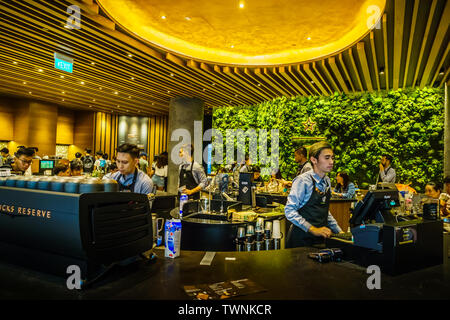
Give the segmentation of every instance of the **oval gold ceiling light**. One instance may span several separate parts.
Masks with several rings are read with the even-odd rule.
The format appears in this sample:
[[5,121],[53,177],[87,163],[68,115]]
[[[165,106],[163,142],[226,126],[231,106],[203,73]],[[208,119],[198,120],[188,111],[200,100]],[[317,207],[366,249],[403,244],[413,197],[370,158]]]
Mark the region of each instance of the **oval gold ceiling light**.
[[[99,4],[112,20],[126,30],[158,48],[184,57],[201,61],[230,65],[254,66],[269,65],[283,65],[311,61],[333,55],[346,49],[366,36],[380,19],[385,9],[386,0],[323,0],[319,1],[301,0],[285,0],[281,7],[278,0],[252,1],[244,10],[233,1],[176,0],[176,2],[155,0],[97,0]],[[232,48],[225,43],[239,44],[239,48]],[[170,25],[164,18],[171,16]],[[186,17],[196,17],[187,23]],[[297,44],[294,48],[292,40]]]

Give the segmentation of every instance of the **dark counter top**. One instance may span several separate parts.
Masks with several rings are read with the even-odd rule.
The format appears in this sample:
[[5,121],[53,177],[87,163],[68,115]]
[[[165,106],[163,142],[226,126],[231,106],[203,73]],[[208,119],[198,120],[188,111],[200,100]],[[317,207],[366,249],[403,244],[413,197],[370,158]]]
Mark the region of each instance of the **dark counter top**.
[[[64,279],[3,263],[0,264],[0,298],[5,299],[140,299],[170,300],[189,299],[183,290],[183,285],[193,285],[248,278],[268,290],[264,292],[238,297],[239,300],[265,300],[330,299],[447,299],[450,288],[450,265],[441,265],[401,275],[395,277],[381,274],[381,290],[369,290],[365,284],[369,276],[365,269],[347,262],[320,264],[306,257],[308,253],[319,251],[314,248],[297,248],[274,251],[250,252],[217,252],[210,266],[199,265],[206,252],[182,251],[181,256],[175,259],[164,258],[164,250],[155,250],[158,257],[152,262],[140,261],[125,267],[114,267],[105,278],[87,290],[68,290]],[[235,257],[234,261],[225,260],[226,257]]]

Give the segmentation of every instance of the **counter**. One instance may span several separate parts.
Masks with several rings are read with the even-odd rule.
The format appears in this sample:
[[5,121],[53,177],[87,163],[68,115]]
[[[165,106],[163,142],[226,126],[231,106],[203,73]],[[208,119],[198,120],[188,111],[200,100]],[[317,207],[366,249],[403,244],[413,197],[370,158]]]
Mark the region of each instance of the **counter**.
[[[210,266],[199,265],[206,252],[182,251],[181,256],[175,259],[165,259],[163,250],[156,250],[157,258],[153,263],[140,261],[126,267],[116,267],[89,290],[68,290],[64,279],[40,273],[20,267],[0,263],[0,282],[2,286],[0,298],[5,299],[136,299],[172,300],[188,299],[183,290],[183,286],[248,278],[267,290],[263,292],[239,297],[235,300],[251,300],[348,299],[447,299],[450,288],[450,268],[448,264],[433,267],[397,276],[381,275],[381,290],[369,290],[365,284],[369,276],[365,269],[347,262],[320,264],[308,258],[307,253],[319,251],[314,248],[297,248],[258,252],[217,252]],[[234,261],[225,260],[226,257],[234,257]]]

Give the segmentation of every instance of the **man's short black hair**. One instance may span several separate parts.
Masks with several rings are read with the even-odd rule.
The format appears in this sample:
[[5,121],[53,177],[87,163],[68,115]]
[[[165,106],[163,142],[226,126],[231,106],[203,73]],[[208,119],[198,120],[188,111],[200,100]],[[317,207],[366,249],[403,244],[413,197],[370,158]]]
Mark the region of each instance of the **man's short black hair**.
[[103,159],[108,160],[108,156],[109,157],[107,153],[103,153],[102,156]]
[[297,148],[295,151],[295,153],[300,154],[302,154],[306,159],[307,155],[307,150],[306,148],[302,146],[302,147]]
[[28,157],[33,157],[35,154],[35,149],[33,148],[28,148],[24,146],[20,146],[15,154],[16,157],[18,158],[23,155],[27,156]]
[[442,187],[440,183],[432,181],[429,182],[425,185],[428,185],[432,187],[434,187],[432,188],[436,191],[441,191],[442,189]]
[[87,149],[86,147],[85,152],[90,154],[92,150],[88,148]]
[[77,170],[77,171],[82,170],[83,166],[79,161],[73,160],[70,163],[70,168],[72,171]]
[[9,149],[7,149],[6,147],[0,150],[1,153],[5,153],[8,154],[9,153]]
[[103,152],[100,150],[99,149],[96,153],[96,155],[101,156],[103,155]]
[[116,149],[118,153],[128,153],[133,158],[138,158],[140,153],[140,149],[134,144],[125,143],[121,145]]
[[78,151],[75,155],[75,156],[77,159],[82,157],[82,154],[79,152]]
[[389,160],[392,164],[393,158],[391,155],[388,154],[384,154],[381,156],[385,157],[385,159]]

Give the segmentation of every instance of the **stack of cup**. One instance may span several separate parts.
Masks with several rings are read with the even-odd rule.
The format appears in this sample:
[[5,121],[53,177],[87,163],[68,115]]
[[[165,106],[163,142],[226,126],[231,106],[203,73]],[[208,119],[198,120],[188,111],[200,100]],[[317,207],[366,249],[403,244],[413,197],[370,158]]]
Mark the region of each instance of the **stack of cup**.
[[272,223],[271,221],[267,221],[265,225],[264,238],[265,246],[265,250],[272,250],[274,241],[272,237]]
[[274,219],[273,224],[272,236],[274,240],[274,249],[277,250],[281,248],[281,242],[282,234],[280,230],[280,220],[275,220]]
[[244,251],[245,248],[246,232],[244,227],[238,227],[237,233],[236,244],[236,251]]
[[247,228],[246,233],[245,250],[248,251],[254,251],[255,243],[254,244],[255,234],[253,225],[248,225]]
[[255,230],[255,235],[256,241],[255,243],[256,251],[259,251],[263,249],[264,239],[264,218],[260,217],[261,218],[257,218]]

